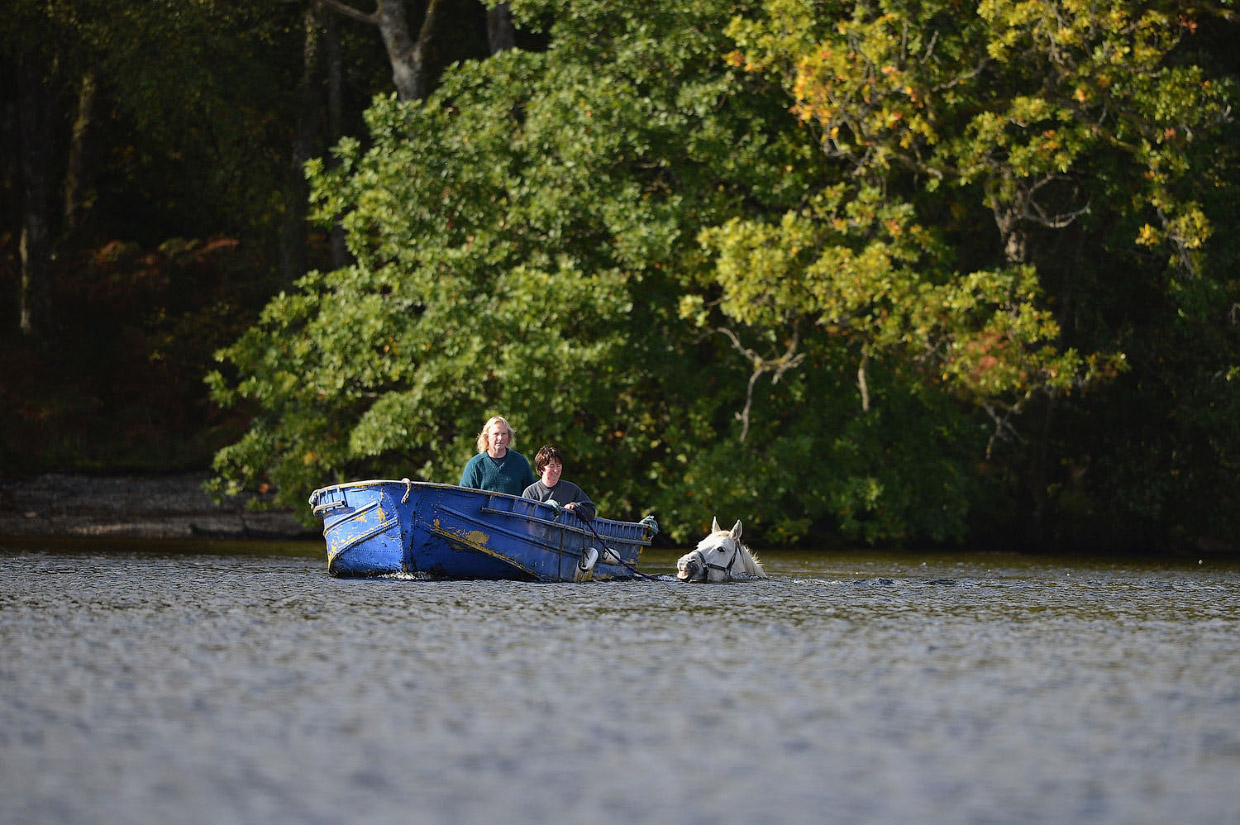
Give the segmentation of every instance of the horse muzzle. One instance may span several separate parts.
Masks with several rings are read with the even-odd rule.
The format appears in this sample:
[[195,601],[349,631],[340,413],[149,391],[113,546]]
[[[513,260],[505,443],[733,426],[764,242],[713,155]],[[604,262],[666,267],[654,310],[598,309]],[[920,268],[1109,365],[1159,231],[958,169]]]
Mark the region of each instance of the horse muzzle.
[[707,570],[705,561],[700,554],[695,552],[682,556],[677,563],[677,579],[681,581],[705,581]]

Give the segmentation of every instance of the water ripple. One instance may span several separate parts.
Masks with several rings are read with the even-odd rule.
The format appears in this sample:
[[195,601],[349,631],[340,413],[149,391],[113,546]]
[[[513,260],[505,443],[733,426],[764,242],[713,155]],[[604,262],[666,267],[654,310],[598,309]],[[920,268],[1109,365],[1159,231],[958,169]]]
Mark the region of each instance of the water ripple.
[[1240,571],[1225,566],[1161,567],[1031,561],[1005,556],[917,558],[762,554],[772,579],[724,586],[653,582],[554,584],[330,579],[318,558],[139,553],[42,553],[17,550],[0,554],[0,822],[373,823],[545,822],[798,823],[829,818],[858,823],[1238,822],[1240,742],[1230,723],[1240,709]]

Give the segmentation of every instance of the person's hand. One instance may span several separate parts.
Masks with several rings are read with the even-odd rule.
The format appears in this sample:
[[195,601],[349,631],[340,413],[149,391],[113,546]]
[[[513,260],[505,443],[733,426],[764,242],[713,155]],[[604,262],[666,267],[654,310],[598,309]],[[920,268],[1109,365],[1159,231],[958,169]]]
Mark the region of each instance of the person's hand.
[[575,510],[576,508],[576,504],[574,503],[569,503],[565,505],[564,504],[564,509],[571,510]]

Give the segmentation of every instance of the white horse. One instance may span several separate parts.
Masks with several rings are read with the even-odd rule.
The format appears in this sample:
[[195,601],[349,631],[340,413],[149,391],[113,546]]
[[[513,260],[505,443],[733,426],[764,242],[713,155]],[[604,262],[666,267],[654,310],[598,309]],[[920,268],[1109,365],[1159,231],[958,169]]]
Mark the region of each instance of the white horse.
[[767,578],[766,574],[758,560],[740,540],[742,529],[741,520],[737,521],[730,532],[722,529],[713,517],[711,533],[702,540],[693,551],[681,557],[677,563],[677,578],[682,581],[693,582],[726,582],[738,577]]

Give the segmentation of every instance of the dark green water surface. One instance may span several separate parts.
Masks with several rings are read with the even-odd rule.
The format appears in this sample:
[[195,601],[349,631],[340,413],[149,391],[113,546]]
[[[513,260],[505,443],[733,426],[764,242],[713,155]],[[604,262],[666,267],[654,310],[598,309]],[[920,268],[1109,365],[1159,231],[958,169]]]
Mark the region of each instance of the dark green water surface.
[[1240,823],[1240,565],[1192,559],[1174,563],[1067,562],[1006,555],[761,554],[772,579],[723,585],[685,585],[670,579],[676,553],[648,553],[642,568],[664,578],[651,582],[556,584],[331,579],[318,544],[38,544],[0,541],[0,823],[808,823]]

